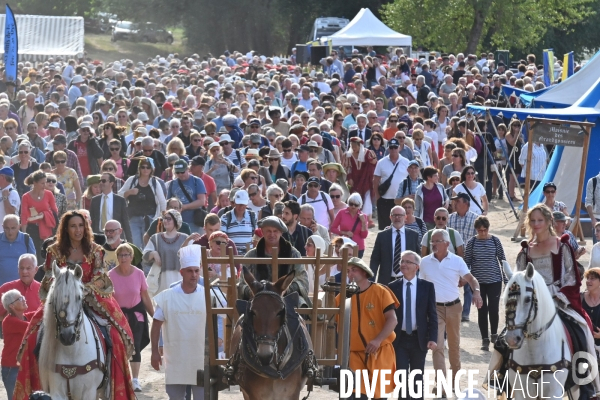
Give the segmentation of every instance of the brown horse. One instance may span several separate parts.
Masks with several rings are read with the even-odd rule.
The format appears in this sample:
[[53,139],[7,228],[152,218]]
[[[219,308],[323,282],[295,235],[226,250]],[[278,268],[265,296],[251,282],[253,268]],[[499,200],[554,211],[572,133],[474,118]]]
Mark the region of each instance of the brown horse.
[[232,336],[231,347],[232,356],[229,362],[229,375],[234,377],[236,382],[240,387],[246,400],[298,400],[302,389],[306,384],[308,377],[314,376],[316,369],[316,360],[313,353],[311,340],[303,320],[294,309],[298,302],[298,293],[291,293],[283,299],[282,295],[294,279],[294,272],[282,277],[274,283],[264,281],[260,282],[244,267],[243,271],[245,279],[252,291],[253,297],[251,301],[238,300],[237,307],[241,315]]

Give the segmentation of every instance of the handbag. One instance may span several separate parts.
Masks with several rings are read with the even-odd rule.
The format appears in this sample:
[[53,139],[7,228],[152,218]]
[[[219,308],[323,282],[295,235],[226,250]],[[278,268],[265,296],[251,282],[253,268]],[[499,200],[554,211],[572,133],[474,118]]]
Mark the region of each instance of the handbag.
[[388,190],[390,188],[393,177],[394,174],[399,164],[399,162],[397,162],[391,174],[384,182],[379,185],[378,190],[380,196],[383,196]]
[[[193,218],[194,224],[200,227],[204,227],[204,221],[208,213],[205,207],[203,206],[199,208],[194,210],[193,211]],[[194,202],[185,189],[181,181],[182,180],[177,179],[177,181],[184,195],[190,203]]]
[[[153,297],[157,295],[160,287],[160,279],[162,270],[161,266],[156,263],[155,259],[146,278],[148,289],[147,289],[149,296]],[[156,246],[156,250],[158,253],[158,245],[159,241],[157,235]]]

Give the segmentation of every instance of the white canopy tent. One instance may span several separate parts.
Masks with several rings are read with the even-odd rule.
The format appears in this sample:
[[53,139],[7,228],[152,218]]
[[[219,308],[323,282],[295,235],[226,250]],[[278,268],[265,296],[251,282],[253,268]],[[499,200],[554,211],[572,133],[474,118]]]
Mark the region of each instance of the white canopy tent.
[[374,15],[368,8],[363,8],[348,25],[328,38],[323,38],[325,42],[332,39],[332,46],[403,46],[412,47],[412,37],[401,34],[391,29],[378,19]]

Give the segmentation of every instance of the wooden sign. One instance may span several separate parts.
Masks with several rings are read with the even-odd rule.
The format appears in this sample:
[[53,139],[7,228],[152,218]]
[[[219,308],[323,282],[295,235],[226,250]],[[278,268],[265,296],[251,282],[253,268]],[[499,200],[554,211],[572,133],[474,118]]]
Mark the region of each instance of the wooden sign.
[[584,145],[585,133],[580,126],[574,126],[570,127],[562,125],[543,123],[533,123],[532,129],[533,133],[533,142],[545,145],[557,145],[575,147],[583,147]]

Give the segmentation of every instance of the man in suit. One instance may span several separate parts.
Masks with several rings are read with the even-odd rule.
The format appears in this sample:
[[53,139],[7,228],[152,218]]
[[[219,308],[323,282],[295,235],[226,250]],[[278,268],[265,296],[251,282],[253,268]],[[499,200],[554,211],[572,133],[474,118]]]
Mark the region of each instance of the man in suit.
[[[403,277],[389,284],[389,288],[400,301],[401,306],[395,309],[398,322],[395,328],[396,338],[393,343],[396,356],[396,369],[404,370],[408,373],[415,370],[424,370],[426,354],[429,349],[433,350],[437,349],[438,329],[438,321],[435,300],[435,289],[433,283],[417,278],[416,274],[420,266],[421,258],[415,251],[403,251],[400,264]],[[418,382],[421,386],[422,394],[418,399],[423,399],[423,391],[422,374],[415,374],[415,392],[418,393],[416,386]]]
[[125,198],[119,195],[113,193],[112,188],[116,180],[115,176],[111,173],[106,172],[102,174],[100,184],[101,194],[92,198],[90,209],[90,215],[92,222],[92,229],[94,233],[103,233],[106,223],[111,220],[118,220],[122,225],[123,232],[127,241],[132,243],[132,237],[127,210],[127,204]]
[[410,250],[418,253],[420,251],[419,236],[417,232],[405,227],[406,210],[400,206],[394,206],[390,213],[390,217],[392,224],[389,229],[385,229],[377,234],[375,244],[371,255],[370,266],[376,277],[376,282],[383,284],[388,284],[402,275],[400,267],[400,256],[405,250]]
[[347,145],[349,146],[350,138],[355,137],[360,137],[365,144],[370,138],[371,134],[371,129],[367,125],[367,116],[364,114],[360,114],[356,117],[356,121],[358,128],[357,130],[353,130],[349,132]]

